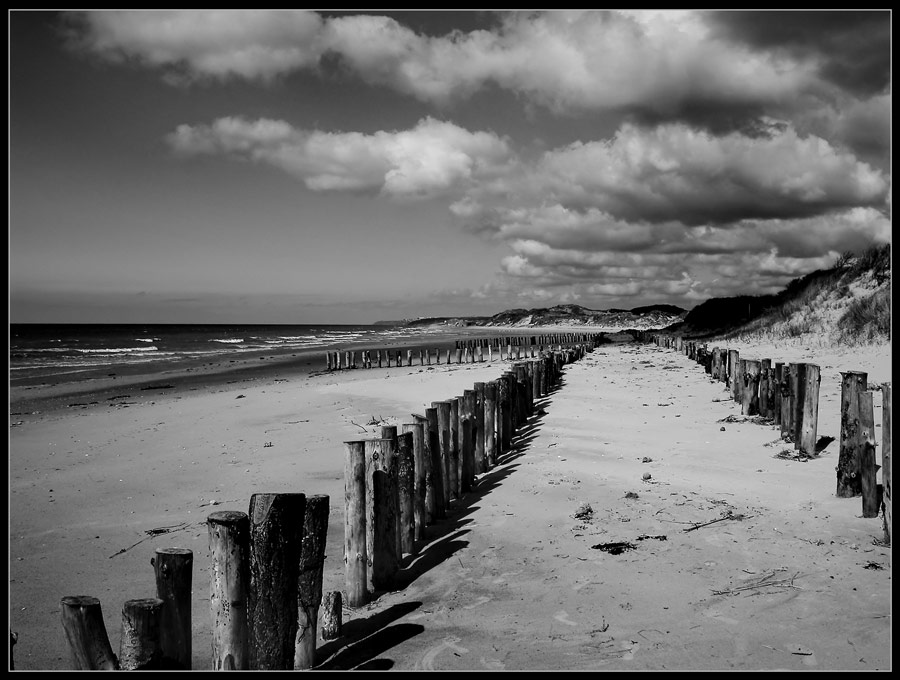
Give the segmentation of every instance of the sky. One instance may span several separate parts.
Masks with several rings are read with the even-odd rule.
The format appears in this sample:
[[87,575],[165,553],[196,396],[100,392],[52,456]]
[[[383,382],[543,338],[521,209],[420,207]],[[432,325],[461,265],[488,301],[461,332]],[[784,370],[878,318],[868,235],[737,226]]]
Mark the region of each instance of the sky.
[[486,11],[344,12],[211,10],[50,12],[10,10],[9,18],[9,313],[11,322],[345,324],[428,316],[491,315],[505,310],[575,303],[595,310],[672,303],[688,310],[711,297],[775,293],[796,277],[830,266],[839,255],[891,241],[891,13],[887,11]]

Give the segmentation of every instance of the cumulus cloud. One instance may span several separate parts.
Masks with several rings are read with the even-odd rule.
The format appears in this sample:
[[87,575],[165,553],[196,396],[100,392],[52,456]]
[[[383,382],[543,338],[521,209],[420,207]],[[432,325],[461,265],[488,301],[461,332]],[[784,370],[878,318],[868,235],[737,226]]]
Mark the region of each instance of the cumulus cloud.
[[296,129],[283,121],[262,119],[250,121],[239,118],[221,118],[208,125],[181,125],[167,138],[173,150],[186,154],[222,154],[272,165],[300,179],[313,191],[344,190],[372,190],[393,198],[406,199],[426,199],[459,191],[482,178],[488,178],[500,171],[510,155],[506,141],[489,132],[470,132],[453,124],[430,118],[423,119],[412,129],[401,131],[379,131],[369,135],[356,132],[337,133]]

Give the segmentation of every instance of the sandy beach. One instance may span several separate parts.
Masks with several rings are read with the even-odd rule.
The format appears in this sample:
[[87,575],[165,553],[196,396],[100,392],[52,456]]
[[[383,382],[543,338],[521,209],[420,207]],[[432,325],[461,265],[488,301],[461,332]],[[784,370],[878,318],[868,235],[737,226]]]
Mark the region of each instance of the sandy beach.
[[[889,670],[891,666],[891,551],[881,545],[882,519],[862,519],[860,499],[835,498],[841,370],[867,370],[870,388],[891,380],[889,347],[842,349],[786,345],[738,349],[743,357],[812,362],[822,366],[818,433],[836,438],[818,458],[803,462],[775,457],[786,447],[774,426],[752,423],[700,366],[677,352],[648,345],[604,345],[566,369],[562,384],[540,403],[514,447],[428,535],[417,556],[405,558],[397,587],[359,610],[344,609],[344,637],[319,645],[318,668],[417,670]],[[10,629],[17,632],[16,670],[61,670],[71,667],[60,619],[60,597],[89,594],[100,599],[113,650],[118,650],[122,602],[155,595],[152,557],[156,548],[181,547],[193,550],[193,670],[210,668],[207,514],[220,510],[247,510],[251,495],[260,492],[327,494],[331,499],[323,590],[343,590],[343,441],[377,436],[381,425],[411,422],[411,414],[502,374],[506,362],[324,372],[322,358],[306,367],[265,361],[244,372],[199,371],[166,389],[144,390],[100,382],[73,407],[72,395],[13,391],[10,421]],[[615,555],[596,547],[626,542],[634,547]],[[874,398],[880,461],[881,393]]]

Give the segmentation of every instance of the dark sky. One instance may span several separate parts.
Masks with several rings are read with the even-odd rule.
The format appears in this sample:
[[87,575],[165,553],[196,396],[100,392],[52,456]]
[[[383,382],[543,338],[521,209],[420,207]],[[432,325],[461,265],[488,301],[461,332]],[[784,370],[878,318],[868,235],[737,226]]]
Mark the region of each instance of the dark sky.
[[347,323],[424,315],[491,314],[506,308],[573,302],[597,309],[669,302],[688,308],[712,296],[774,292],[796,277],[830,264],[838,254],[890,241],[890,12],[754,12],[416,12],[176,11],[10,12],[10,300],[12,321]]

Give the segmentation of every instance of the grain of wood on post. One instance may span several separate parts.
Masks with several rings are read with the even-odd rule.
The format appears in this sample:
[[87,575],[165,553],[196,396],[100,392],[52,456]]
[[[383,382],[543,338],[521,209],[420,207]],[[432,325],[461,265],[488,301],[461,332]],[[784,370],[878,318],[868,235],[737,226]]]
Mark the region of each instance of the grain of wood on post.
[[61,619],[70,654],[73,670],[118,670],[119,664],[110,644],[103,618],[100,600],[91,596],[66,596],[61,599]]
[[160,645],[164,667],[170,669],[190,669],[192,656],[191,604],[193,554],[191,550],[182,548],[161,548],[156,550],[155,555],[151,562],[154,566],[157,595],[164,603],[161,613],[161,632]]
[[460,422],[459,417],[460,397],[455,397],[447,401],[450,405],[450,414],[449,418],[450,426],[450,454],[448,468],[454,472],[451,482],[451,493],[461,499],[461,489],[459,476],[460,468],[460,435],[459,426]]
[[248,607],[250,577],[249,572],[249,517],[245,512],[231,511],[219,511],[209,515],[207,521],[210,560],[209,568],[210,611],[212,626],[212,670],[248,670],[250,661],[249,648]]
[[425,496],[426,492],[425,443],[425,428],[422,422],[402,424],[402,433],[410,433],[412,438],[414,477],[413,506],[414,534],[414,543],[425,539],[426,533],[425,528],[427,523],[426,504]]
[[873,397],[872,391],[865,391],[858,394],[859,401],[858,407],[860,427],[859,432],[860,460],[860,474],[862,505],[862,517],[867,518],[876,518],[879,513],[879,503],[876,479],[877,474],[875,444]]
[[474,409],[475,423],[474,421],[475,430],[474,474],[479,475],[484,474],[487,470],[485,455],[485,397],[484,399],[485,386],[485,382],[475,382],[474,386],[475,400]]
[[368,556],[366,542],[366,482],[365,441],[350,441],[345,443],[344,486],[345,484],[345,520],[344,543],[345,583],[348,607],[356,608],[363,606],[368,602],[367,575]]
[[448,509],[451,499],[456,499],[456,472],[451,463],[451,446],[450,439],[451,435],[450,420],[451,409],[450,402],[445,400],[431,403],[437,410],[440,457],[444,482],[443,488],[444,494],[444,505]]
[[463,397],[464,408],[460,410],[464,419],[470,421],[470,433],[468,438],[463,438],[462,456],[461,463],[461,487],[464,493],[472,490],[475,474],[475,438],[477,434],[477,427],[475,415],[476,402],[477,398],[474,390],[464,390]]
[[766,359],[760,360],[759,377],[759,413],[762,417],[771,419],[770,410],[770,385],[771,359]]
[[426,437],[430,443],[428,447],[431,463],[432,485],[432,521],[446,518],[447,508],[445,502],[444,486],[447,482],[444,476],[443,464],[439,436],[437,407],[426,408]]
[[248,615],[250,638],[250,670],[289,670],[293,669],[295,640],[298,628],[297,611],[300,555],[303,535],[303,522],[306,499],[304,493],[256,493],[251,496],[249,509],[250,525],[250,591]]
[[402,554],[410,554],[414,553],[415,529],[414,507],[415,491],[415,465],[413,447],[413,432],[404,431],[398,438],[398,489],[400,516],[400,542]]
[[[399,562],[402,558],[402,551],[400,533],[400,511],[399,488],[399,471],[396,471],[396,477],[394,478],[395,488],[392,492],[392,496],[394,500],[394,514],[396,526],[395,534],[395,551]],[[381,427],[381,438],[390,440],[393,454],[392,457],[395,466],[398,465],[398,430],[397,426],[391,425],[385,425]]]
[[366,546],[369,557],[368,588],[372,594],[391,587],[399,567],[399,559],[397,553],[397,523],[395,512],[397,506],[395,502],[397,469],[395,449],[390,439],[374,439],[365,441],[366,463]]
[[800,397],[802,401],[798,409],[800,416],[798,448],[801,452],[810,457],[816,456],[818,413],[818,406],[820,379],[820,370],[818,365],[805,363],[799,365],[798,380],[800,391]]
[[322,596],[323,573],[329,513],[329,495],[307,495],[303,523],[302,547],[300,553],[297,612],[298,626],[295,640],[293,668],[297,670],[309,669],[315,665],[318,614]]
[[485,450],[486,468],[490,469],[497,465],[496,435],[495,433],[496,425],[496,419],[497,381],[491,381],[485,384],[484,395],[484,434]]
[[341,591],[328,591],[324,596],[322,606],[322,625],[321,636],[323,640],[332,640],[340,638],[342,633],[342,612]]
[[760,370],[760,362],[755,360],[742,360],[743,385],[741,391],[741,409],[742,415],[755,415],[759,414],[759,392]]
[[163,600],[159,598],[130,599],[123,604],[119,659],[119,670],[159,670],[163,668],[163,657],[160,638]]
[[839,457],[836,470],[837,474],[836,496],[843,498],[848,498],[861,495],[859,423],[859,394],[867,390],[867,376],[866,372],[848,371],[842,373],[840,436],[839,445]]

